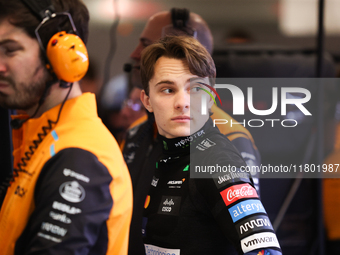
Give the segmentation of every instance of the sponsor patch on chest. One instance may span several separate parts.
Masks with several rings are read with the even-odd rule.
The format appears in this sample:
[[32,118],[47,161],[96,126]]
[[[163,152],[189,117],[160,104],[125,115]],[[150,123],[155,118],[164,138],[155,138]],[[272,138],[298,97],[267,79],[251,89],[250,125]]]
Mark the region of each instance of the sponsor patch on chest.
[[177,196],[162,196],[161,202],[159,206],[158,213],[158,214],[173,215],[175,215],[174,216],[179,214],[180,208],[181,197]]

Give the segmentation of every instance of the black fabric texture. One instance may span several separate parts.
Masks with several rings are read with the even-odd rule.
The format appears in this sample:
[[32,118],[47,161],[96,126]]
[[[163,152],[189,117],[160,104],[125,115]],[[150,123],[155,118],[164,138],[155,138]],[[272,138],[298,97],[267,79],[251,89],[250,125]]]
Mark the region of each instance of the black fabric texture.
[[[234,180],[225,185],[216,186],[214,178],[196,179],[190,177],[190,169],[198,165],[212,165],[218,163],[222,165],[231,165],[239,168],[246,165],[243,159],[229,140],[212,126],[212,122],[210,118],[202,129],[195,134],[191,135],[194,139],[179,138],[169,139],[158,135],[163,144],[163,152],[156,165],[145,206],[143,222],[144,243],[169,249],[180,249],[180,254],[203,254],[243,254],[241,247],[241,240],[228,210],[232,206],[247,199],[238,200],[226,206],[220,193],[234,185],[249,185],[254,186],[250,175],[246,178]],[[209,152],[197,149],[197,145],[207,138],[216,144],[209,148]],[[265,249],[273,254],[281,254],[281,252],[274,249]],[[254,188],[251,189],[255,192],[253,199],[259,199]],[[258,250],[254,250],[246,254],[258,254]],[[247,233],[249,237],[255,233],[251,230]],[[265,230],[273,233],[272,228]],[[252,216],[263,215],[263,214],[252,214]],[[195,136],[199,132],[204,135]],[[184,140],[191,143],[184,144]]]
[[[67,148],[59,152],[49,160],[46,163],[42,170],[36,185],[35,192],[35,209],[24,231],[16,243],[15,254],[18,255],[48,254],[53,255],[61,254],[66,255],[97,254],[106,254],[108,241],[108,235],[106,223],[113,205],[113,201],[110,192],[109,188],[112,178],[107,169],[97,158],[93,153],[77,148]],[[74,201],[67,196],[69,191],[62,189],[66,186],[76,186],[76,189],[69,192],[81,190],[77,195]],[[40,236],[47,235],[56,239],[49,240]],[[62,240],[60,244],[55,240]],[[43,227],[45,224],[48,228]]]

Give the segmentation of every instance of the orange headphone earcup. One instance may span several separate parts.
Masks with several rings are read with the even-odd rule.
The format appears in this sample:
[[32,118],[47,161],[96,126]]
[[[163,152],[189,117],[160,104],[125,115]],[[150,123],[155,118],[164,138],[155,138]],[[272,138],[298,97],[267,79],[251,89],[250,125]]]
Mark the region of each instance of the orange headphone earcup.
[[48,59],[50,64],[53,71],[56,75],[58,79],[68,82],[75,82],[81,80],[86,73],[89,65],[88,55],[86,47],[82,40],[78,36],[73,34],[69,34],[64,31],[57,33],[52,37],[48,43],[46,53]]

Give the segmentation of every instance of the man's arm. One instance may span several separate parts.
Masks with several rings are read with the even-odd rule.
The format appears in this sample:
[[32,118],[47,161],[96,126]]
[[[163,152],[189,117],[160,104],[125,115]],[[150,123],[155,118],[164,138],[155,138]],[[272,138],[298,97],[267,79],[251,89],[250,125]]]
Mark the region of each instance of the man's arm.
[[210,140],[216,141],[216,146],[213,146],[203,152],[199,152],[191,158],[191,162],[196,162],[197,165],[208,166],[216,165],[223,166],[233,166],[232,170],[225,172],[215,173],[211,178],[199,179],[194,179],[195,187],[198,195],[211,212],[226,237],[234,246],[239,254],[256,255],[268,254],[273,254],[277,255],[281,254],[280,246],[273,228],[256,190],[253,185],[253,181],[248,172],[244,170],[246,166],[240,155],[229,141],[215,137]]
[[257,171],[260,167],[261,163],[261,159],[260,154],[256,147],[253,143],[250,138],[248,138],[245,134],[241,133],[242,134],[226,135],[229,139],[230,137],[231,142],[236,148],[240,153],[250,171],[249,171],[253,179],[255,188],[256,188],[258,194],[260,194],[259,177],[259,171]]
[[[224,121],[217,121],[216,125],[222,134],[226,136],[229,139],[239,152],[243,158],[249,168],[254,169],[261,166],[261,158],[260,154],[250,133],[242,124],[234,119],[220,108],[213,104],[212,109],[213,114],[211,117],[212,120],[219,119]],[[258,194],[260,194],[259,179],[259,172],[252,172],[253,181]]]
[[195,179],[197,190],[200,194],[204,202],[210,210],[220,228],[224,233],[226,237],[234,246],[239,254],[256,255],[281,255],[280,245],[264,207],[255,190],[251,185],[251,181],[245,182],[242,181],[218,184],[217,179],[216,181],[205,179]]
[[106,254],[109,237],[106,222],[107,221],[114,202],[111,195],[109,186],[112,180],[112,178],[107,169],[101,162],[99,162],[96,156],[88,151],[76,148],[69,148],[61,151],[48,161],[43,168],[36,185],[35,192],[35,207],[27,225],[23,233],[18,240],[16,244],[15,254],[61,254]]

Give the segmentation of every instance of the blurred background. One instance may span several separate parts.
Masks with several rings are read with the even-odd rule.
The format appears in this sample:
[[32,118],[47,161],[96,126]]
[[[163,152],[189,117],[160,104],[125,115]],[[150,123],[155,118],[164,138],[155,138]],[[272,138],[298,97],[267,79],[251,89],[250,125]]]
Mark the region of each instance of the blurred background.
[[[228,38],[233,34],[244,34],[258,44],[273,45],[306,49],[315,49],[316,45],[318,0],[312,0],[193,0],[157,0],[152,1],[146,0],[84,0],[90,11],[90,36],[88,44],[89,54],[98,71],[99,79],[103,78],[103,72],[110,45],[110,28],[115,19],[119,18],[119,24],[117,28],[116,47],[116,52],[109,68],[111,77],[121,73],[123,64],[129,60],[129,56],[137,44],[139,36],[148,18],[155,13],[164,10],[169,10],[173,7],[187,8],[191,11],[199,14],[206,20],[212,31],[214,39],[215,51],[228,48]],[[325,50],[331,54],[337,63],[340,59],[340,0],[326,0],[325,5]]]
[[[318,19],[318,0],[156,0],[83,0],[90,11],[90,32],[87,46],[91,64],[87,76],[81,82],[82,90],[98,93],[104,89],[96,86],[110,87],[99,98],[105,112],[99,115],[119,141],[126,131],[120,111],[127,95],[128,76],[123,70],[124,63],[132,62],[129,56],[137,46],[139,37],[149,17],[160,11],[169,11],[172,7],[185,8],[200,15],[208,24],[214,37],[214,56],[218,77],[290,77],[294,78],[307,77],[316,77],[316,62]],[[320,179],[296,179],[261,180],[261,197],[271,221],[277,226],[276,230],[284,254],[296,255],[307,254],[319,255],[324,253],[324,236],[322,206],[322,187]],[[318,90],[312,90],[313,120],[303,122],[294,131],[277,129],[262,129],[257,133],[250,130],[260,151],[263,164],[290,164],[319,163],[334,149],[339,150],[334,162],[340,163],[340,86],[325,87],[324,97]],[[324,23],[325,32],[324,43],[324,70],[319,77],[340,77],[340,0],[325,0]],[[1,168],[9,171],[0,171],[0,180],[4,179],[12,169],[9,119],[7,110],[0,109],[0,134],[4,134],[0,144],[0,160],[3,164]],[[329,222],[339,230],[339,236],[333,240],[336,252],[326,254],[340,254],[340,207],[338,202],[340,194],[340,179],[336,179],[327,197],[332,198],[328,211],[334,212]],[[240,46],[242,50],[247,50],[245,55],[242,51],[236,56],[228,53],[228,50]],[[263,100],[271,106],[271,97],[261,92],[265,99],[259,99],[259,104],[264,105]],[[324,109],[316,113],[322,104]],[[316,143],[316,131],[320,134]],[[134,100],[138,102],[138,95]],[[321,99],[317,101],[319,94]]]
[[[90,35],[87,47],[97,83],[113,88],[104,92],[101,98],[105,108],[114,113],[109,117],[100,115],[115,137],[120,140],[119,134],[121,125],[119,113],[124,92],[126,98],[128,92],[123,90],[128,81],[127,75],[123,70],[124,64],[130,62],[130,55],[138,44],[139,37],[149,17],[160,11],[167,11],[174,7],[187,9],[198,14],[208,23],[214,37],[214,50],[213,57],[216,64],[218,77],[265,77],[279,78],[288,77],[293,78],[310,77],[340,77],[340,0],[325,0],[324,16],[323,71],[317,75],[318,31],[318,8],[319,0],[153,0],[84,0],[90,11]],[[322,184],[320,179],[261,179],[261,198],[274,225],[284,254],[299,254],[317,255],[324,254],[325,233],[323,227],[322,198]],[[256,130],[249,129],[261,154],[263,164],[291,164],[320,163],[333,149],[340,148],[340,92],[337,86],[327,86],[325,96],[318,90],[312,90],[313,117],[312,121],[301,121],[299,127],[293,130],[274,128]],[[336,238],[334,248],[331,243],[327,245],[335,251],[326,254],[340,254],[340,238]],[[271,106],[271,97],[261,93],[265,97],[259,100],[258,105],[264,102]],[[339,190],[331,190],[329,197],[338,200]],[[331,202],[328,211],[335,212],[333,206],[340,204]],[[229,49],[239,49],[237,56]],[[339,179],[332,187],[340,187]],[[329,219],[332,226],[337,217]]]

